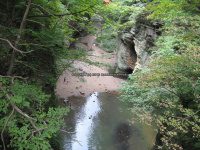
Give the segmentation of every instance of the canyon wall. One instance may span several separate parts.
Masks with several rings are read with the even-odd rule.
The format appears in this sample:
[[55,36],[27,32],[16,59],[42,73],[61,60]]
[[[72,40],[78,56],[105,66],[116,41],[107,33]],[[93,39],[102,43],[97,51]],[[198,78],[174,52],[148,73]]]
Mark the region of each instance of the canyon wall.
[[133,25],[130,29],[121,31],[118,36],[118,40],[117,59],[117,71],[115,72],[122,72],[131,73],[143,67],[148,63],[150,56],[150,54],[149,49],[154,46],[154,42],[157,37],[161,34],[160,30],[159,30],[162,25],[160,22],[153,22],[149,21],[145,18],[144,14],[140,14],[137,18],[135,25]]

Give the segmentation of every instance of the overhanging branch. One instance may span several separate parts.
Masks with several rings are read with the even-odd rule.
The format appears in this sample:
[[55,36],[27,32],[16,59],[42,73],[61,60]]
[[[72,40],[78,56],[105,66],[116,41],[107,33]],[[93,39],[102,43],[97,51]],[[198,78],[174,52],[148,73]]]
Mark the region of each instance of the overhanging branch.
[[31,53],[33,50],[25,52],[25,51],[20,50],[13,45],[8,39],[5,39],[0,37],[0,40],[7,42],[12,49],[22,54],[24,54]]
[[[28,16],[28,18],[40,18],[51,17],[55,16],[53,17],[64,17],[65,16],[78,14],[86,11],[91,8],[95,6],[96,5],[92,5],[88,7],[87,8],[80,11],[70,13],[68,12],[69,13],[57,14],[53,14],[49,12],[45,9],[41,6],[36,4],[32,4],[34,3],[31,4],[39,7],[43,9],[44,10],[45,10],[45,14],[44,12],[43,15],[38,15]],[[46,14],[47,13],[49,14]]]
[[34,129],[40,132],[40,129],[36,127],[35,123],[34,122],[34,121],[38,121],[37,120],[31,117],[27,114],[24,112],[13,103],[12,103],[10,99],[11,99],[9,95],[6,93],[5,92],[4,90],[5,95],[6,94],[6,98],[8,99],[10,104],[14,110],[24,117],[27,118],[28,121],[30,122]]
[[27,80],[28,78],[26,76],[26,78],[19,76],[6,76],[0,75],[1,78],[10,78],[12,82],[13,85],[15,79]]
[[12,106],[16,111],[17,112],[21,115],[28,119],[28,120],[34,128],[38,131],[40,130],[38,129],[33,121],[35,121],[37,120],[31,117],[27,114],[25,113],[15,105],[16,104],[11,103]]

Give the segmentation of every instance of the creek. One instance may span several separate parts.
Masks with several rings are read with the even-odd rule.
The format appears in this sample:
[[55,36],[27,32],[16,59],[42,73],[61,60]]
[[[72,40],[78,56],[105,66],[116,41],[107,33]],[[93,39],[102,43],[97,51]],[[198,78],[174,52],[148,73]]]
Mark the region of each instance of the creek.
[[153,145],[155,141],[156,132],[152,127],[133,121],[133,116],[127,106],[119,100],[118,95],[114,94],[104,93],[99,93],[95,92],[87,97],[72,97],[70,98],[72,110],[65,120],[66,125],[70,132],[68,133],[62,133],[62,143],[63,150],[148,150],[152,149]]

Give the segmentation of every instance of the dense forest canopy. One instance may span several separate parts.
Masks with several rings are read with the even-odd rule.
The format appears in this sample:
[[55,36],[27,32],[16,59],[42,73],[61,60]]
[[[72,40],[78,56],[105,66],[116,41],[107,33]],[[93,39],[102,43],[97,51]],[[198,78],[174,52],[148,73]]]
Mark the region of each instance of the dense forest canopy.
[[199,40],[200,36],[200,1],[194,0],[189,1],[187,0],[174,1],[170,0],[155,0],[147,5],[145,12],[147,13],[146,18],[150,20],[160,20],[164,25],[162,28],[162,35],[157,40],[154,47],[149,50],[152,56],[149,65],[141,70],[139,70],[129,77],[129,81],[125,84],[122,91],[123,93],[122,99],[130,104],[132,111],[138,114],[138,119],[147,123],[151,123],[156,124],[158,131],[156,147],[158,149],[175,149],[196,150],[200,148],[200,114],[199,110],[200,106],[200,86],[199,82],[200,72],[200,44]]
[[0,13],[1,17],[0,30],[0,42],[1,46],[0,55],[0,113],[1,117],[0,121],[1,137],[1,149],[50,149],[56,145],[55,142],[51,143],[51,138],[57,134],[63,122],[63,117],[69,110],[65,108],[60,108],[55,106],[54,86],[58,76],[63,66],[59,60],[62,58],[67,59],[77,59],[83,54],[75,53],[66,53],[70,42],[74,40],[74,35],[79,31],[85,28],[85,24],[89,23],[89,17],[94,14],[96,8],[104,4],[99,0],[88,1],[78,0],[26,0],[7,0],[5,1],[0,1]]
[[[157,38],[154,46],[148,51],[151,55],[151,59],[149,63],[145,68],[136,71],[130,75],[128,81],[123,85],[121,99],[130,105],[131,111],[136,112],[138,119],[146,123],[156,125],[158,132],[157,141],[155,149],[175,149],[196,150],[200,149],[200,111],[200,40],[200,0],[113,0],[106,4],[101,0],[5,0],[0,2],[0,110],[0,121],[1,141],[0,149],[20,149],[41,150],[60,149],[55,139],[61,127],[63,127],[63,116],[69,112],[69,109],[59,107],[55,103],[54,89],[57,78],[63,70],[67,68],[70,64],[63,64],[62,59],[81,59],[86,54],[82,51],[70,51],[69,47],[77,38],[85,34],[94,33],[95,29],[92,26],[91,18],[94,16],[101,16],[105,22],[103,29],[108,34],[100,35],[99,40],[103,40],[103,46],[109,48],[117,45],[115,38],[117,38],[119,32],[126,30],[137,24],[141,18],[148,22],[152,22],[156,21],[162,23],[162,28],[159,29],[162,34]],[[143,4],[139,6],[135,4]]]
[[58,144],[55,139],[63,123],[63,117],[69,110],[65,108],[61,108],[56,105],[54,90],[57,78],[70,64],[63,63],[61,60],[81,59],[85,55],[83,51],[77,51],[69,50],[70,44],[74,42],[79,37],[94,31],[91,25],[91,17],[95,15],[101,15],[106,21],[109,26],[116,21],[118,13],[124,11],[117,8],[121,4],[118,2],[110,7],[106,7],[102,0],[6,0],[0,2],[0,42],[1,46],[0,51],[0,113],[1,146],[0,149],[53,149],[59,149]]

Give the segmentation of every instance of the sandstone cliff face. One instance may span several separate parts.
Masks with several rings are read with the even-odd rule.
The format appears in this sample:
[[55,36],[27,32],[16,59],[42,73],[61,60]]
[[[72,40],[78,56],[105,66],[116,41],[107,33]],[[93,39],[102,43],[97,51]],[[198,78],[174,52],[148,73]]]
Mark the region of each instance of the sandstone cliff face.
[[150,56],[150,54],[148,50],[153,46],[154,46],[154,42],[158,35],[160,34],[159,29],[161,27],[161,23],[157,22],[149,22],[143,18],[138,18],[138,19],[134,27],[127,31],[123,31],[119,34],[118,41],[117,62],[117,72],[125,72],[130,73],[135,71],[143,67],[148,63]]

